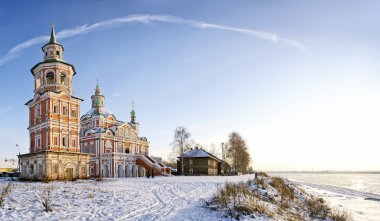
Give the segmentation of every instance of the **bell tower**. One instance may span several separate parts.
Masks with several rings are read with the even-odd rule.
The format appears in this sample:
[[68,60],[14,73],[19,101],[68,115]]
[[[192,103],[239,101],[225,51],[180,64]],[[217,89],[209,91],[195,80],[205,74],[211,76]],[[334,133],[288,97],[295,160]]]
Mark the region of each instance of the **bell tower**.
[[34,98],[25,104],[29,107],[29,110],[30,152],[48,151],[50,150],[68,152],[80,152],[79,141],[80,121],[79,123],[80,103],[83,100],[73,96],[72,81],[74,75],[76,74],[74,66],[68,63],[63,60],[63,46],[56,41],[54,25],[52,25],[49,42],[42,47],[44,54],[43,61],[35,65],[31,70],[34,80]]
[[68,180],[80,178],[84,179],[89,178],[89,170],[90,154],[80,153],[80,139],[79,135],[80,129],[80,103],[82,99],[73,96],[72,81],[73,77],[76,73],[74,66],[68,63],[63,60],[63,46],[56,41],[54,26],[52,25],[49,42],[41,48],[44,54],[43,60],[35,65],[31,70],[34,80],[34,94],[33,98],[25,104],[29,109],[29,126],[30,146],[29,153],[19,155],[21,178],[25,179],[40,180]]

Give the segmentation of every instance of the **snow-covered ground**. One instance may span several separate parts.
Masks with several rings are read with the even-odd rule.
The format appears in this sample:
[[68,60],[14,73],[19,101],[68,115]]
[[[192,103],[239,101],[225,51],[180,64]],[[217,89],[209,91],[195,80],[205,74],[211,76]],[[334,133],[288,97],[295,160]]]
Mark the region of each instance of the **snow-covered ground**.
[[[99,182],[92,180],[80,180],[72,182],[57,182],[45,183],[23,182],[13,182],[14,187],[11,194],[6,200],[2,209],[0,207],[0,220],[225,220],[229,220],[220,212],[210,210],[204,207],[202,200],[210,198],[218,186],[223,184],[227,181],[234,182],[245,181],[254,177],[246,175],[242,176],[225,177],[219,176],[157,177],[153,179],[141,178],[107,179]],[[297,181],[292,181],[310,193],[327,199],[333,207],[342,207],[350,210],[355,220],[374,221],[380,220],[380,202],[375,200],[380,199],[380,195],[331,186]],[[47,187],[52,187],[53,201],[53,211],[45,213],[39,199]],[[1,191],[9,179],[4,178],[0,180],[0,191]]]
[[[211,211],[202,206],[202,199],[207,199],[212,196],[218,185],[224,184],[227,181],[235,182],[240,181],[247,180],[253,176],[236,176],[232,177],[210,176],[189,177],[155,177],[154,179],[140,178],[108,179],[98,182],[91,180],[81,180],[73,182],[58,182],[44,183],[14,182],[14,187],[12,193],[6,201],[3,209],[0,209],[0,220],[222,220],[224,216],[220,213],[215,211]],[[38,200],[47,186],[52,186],[54,203],[52,212],[45,213],[41,204]],[[5,179],[0,179],[0,191],[6,183]]]

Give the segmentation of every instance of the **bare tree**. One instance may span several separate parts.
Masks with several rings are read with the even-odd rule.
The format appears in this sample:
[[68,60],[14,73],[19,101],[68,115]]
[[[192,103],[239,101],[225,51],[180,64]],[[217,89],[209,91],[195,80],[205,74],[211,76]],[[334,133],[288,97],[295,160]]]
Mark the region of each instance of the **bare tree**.
[[189,149],[190,149],[190,139],[191,135],[188,131],[186,127],[182,126],[177,126],[177,129],[176,127],[175,132],[173,142],[173,153],[178,155],[180,156],[181,164],[181,173],[183,176],[184,172],[183,154]]
[[234,172],[238,173],[236,172],[244,173],[247,171],[250,161],[250,156],[246,142],[237,132],[233,132],[229,135],[229,139],[228,142],[226,146],[226,153],[227,157],[232,164]]

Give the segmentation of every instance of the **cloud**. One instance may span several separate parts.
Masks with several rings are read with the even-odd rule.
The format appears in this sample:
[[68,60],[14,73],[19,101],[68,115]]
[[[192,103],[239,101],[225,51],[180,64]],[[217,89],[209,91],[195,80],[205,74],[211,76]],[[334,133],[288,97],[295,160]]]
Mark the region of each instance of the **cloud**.
[[116,97],[121,97],[122,95],[122,94],[116,91],[116,92],[113,93],[113,96]]
[[10,107],[2,108],[0,110],[0,114],[4,114],[13,109],[15,107],[13,106],[8,106]]
[[[80,35],[86,34],[90,32],[107,28],[111,28],[129,23],[140,23],[147,24],[155,22],[159,22],[194,26],[192,27],[203,29],[214,29],[239,33],[248,35],[275,43],[282,43],[302,50],[306,49],[304,45],[298,41],[282,37],[275,33],[268,32],[250,29],[239,28],[216,24],[201,21],[185,19],[179,17],[168,15],[130,15],[125,17],[115,18],[98,22],[90,25],[87,24],[70,29],[68,29],[58,32],[56,36],[59,39],[63,39]],[[50,36],[40,36],[28,40],[17,45],[12,48],[4,55],[0,57],[0,67],[19,55],[19,53],[28,48],[37,44],[41,44],[47,42]]]

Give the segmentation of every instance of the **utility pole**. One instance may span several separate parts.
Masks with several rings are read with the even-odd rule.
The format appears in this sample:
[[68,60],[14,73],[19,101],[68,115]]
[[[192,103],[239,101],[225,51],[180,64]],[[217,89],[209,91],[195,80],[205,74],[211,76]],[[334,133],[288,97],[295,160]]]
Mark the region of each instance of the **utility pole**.
[[20,148],[18,144],[15,145],[17,146],[19,150],[18,159],[18,171],[21,175],[20,166]]
[[224,149],[224,143],[223,142],[221,143],[222,149],[222,172],[221,170],[223,176],[224,174],[225,176],[225,168],[224,163],[225,165]]
[[99,176],[101,180],[102,178],[102,162],[101,153],[102,155],[101,150],[102,150],[101,145],[101,134],[99,134],[99,146],[98,144],[99,150],[98,152],[99,156]]

